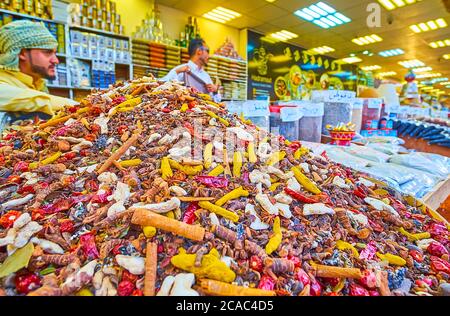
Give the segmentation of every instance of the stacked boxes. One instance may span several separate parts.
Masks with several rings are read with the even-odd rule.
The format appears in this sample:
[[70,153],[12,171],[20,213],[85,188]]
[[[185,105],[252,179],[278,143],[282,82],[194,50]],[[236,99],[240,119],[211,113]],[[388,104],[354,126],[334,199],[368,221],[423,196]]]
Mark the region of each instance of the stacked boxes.
[[56,66],[56,78],[53,80],[49,80],[48,84],[49,83],[51,85],[62,86],[66,86],[68,85],[67,78],[67,67],[65,63],[61,63]]
[[53,15],[52,2],[51,0],[2,0],[0,3],[0,9],[4,9],[17,12],[22,14],[26,14],[34,16],[45,19],[53,19]]
[[82,0],[81,4],[79,20],[80,19],[81,26],[90,27],[120,34],[124,33],[123,27],[121,23],[121,19],[120,15],[116,12],[116,3],[110,0]]

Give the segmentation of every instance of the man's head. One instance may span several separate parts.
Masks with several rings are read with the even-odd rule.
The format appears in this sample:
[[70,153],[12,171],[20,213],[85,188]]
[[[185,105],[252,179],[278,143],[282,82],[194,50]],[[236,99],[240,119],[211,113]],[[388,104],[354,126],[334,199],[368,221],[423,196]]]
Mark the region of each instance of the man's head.
[[194,39],[190,42],[188,50],[190,57],[192,61],[205,67],[208,63],[209,57],[209,48],[206,44],[204,40],[200,39]]
[[20,71],[35,78],[40,78],[53,79],[55,76],[55,67],[58,62],[56,55],[56,49],[58,44],[55,39],[42,23],[35,23],[30,21],[22,20],[10,23],[0,28],[0,69],[4,69],[14,71]]

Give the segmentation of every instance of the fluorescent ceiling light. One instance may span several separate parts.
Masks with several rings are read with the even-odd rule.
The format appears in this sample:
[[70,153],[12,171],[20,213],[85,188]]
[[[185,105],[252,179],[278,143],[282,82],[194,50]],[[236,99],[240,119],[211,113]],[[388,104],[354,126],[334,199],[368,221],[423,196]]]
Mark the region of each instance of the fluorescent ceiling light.
[[394,10],[394,9],[403,7],[407,5],[413,4],[417,2],[419,2],[422,0],[378,0],[378,2],[384,6],[387,10]]
[[232,10],[219,6],[212,10],[204,14],[203,13],[203,17],[208,18],[208,19],[222,23],[225,23],[234,19],[241,16],[241,14]]
[[278,32],[270,34],[271,37],[278,39],[282,41],[286,41],[295,38],[299,37],[298,36],[297,34],[284,30]]
[[425,72],[432,71],[432,67],[421,67],[419,68],[415,68],[411,70],[416,73]]
[[426,65],[422,62],[416,59],[412,60],[408,60],[399,62],[397,62],[401,65],[406,68],[411,68],[422,67]]
[[443,58],[447,60],[450,60],[450,54],[447,54],[443,55]]
[[373,65],[369,66],[365,66],[360,68],[363,69],[365,71],[371,71],[381,69],[382,67],[378,65]]
[[320,46],[322,47],[318,47],[310,49],[306,52],[313,54],[324,54],[329,53],[335,51],[335,49],[327,46]]
[[393,76],[397,74],[396,72],[392,71],[388,72],[383,72],[376,74],[379,76],[384,77]]
[[450,46],[450,39],[444,39],[446,40],[441,40],[429,43],[429,46],[433,48],[439,48],[443,47]]
[[358,45],[363,46],[361,45],[366,45],[377,42],[381,42],[383,39],[377,35],[375,34],[371,34],[373,35],[370,35],[362,37],[352,39],[352,43],[353,42]]
[[323,2],[318,2],[302,9],[300,9],[295,11],[293,14],[309,22],[311,22],[321,27],[326,29],[337,26],[347,23],[351,22],[351,19],[341,13],[336,11],[333,7]]
[[447,23],[443,18],[439,18],[439,19],[429,21],[417,24],[411,25],[410,28],[413,32],[418,33],[425,32],[438,29],[439,28],[443,28],[447,27]]
[[362,62],[362,59],[361,59],[357,57],[346,57],[348,58],[343,58],[341,59],[343,62],[351,64],[351,63],[355,63]]

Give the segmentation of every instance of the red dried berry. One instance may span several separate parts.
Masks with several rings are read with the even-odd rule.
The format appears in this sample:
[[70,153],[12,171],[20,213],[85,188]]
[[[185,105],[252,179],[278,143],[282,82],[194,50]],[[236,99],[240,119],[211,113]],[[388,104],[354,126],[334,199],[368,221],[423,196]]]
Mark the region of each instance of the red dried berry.
[[133,292],[135,288],[134,284],[129,281],[121,281],[118,286],[117,290],[118,296],[130,296]]

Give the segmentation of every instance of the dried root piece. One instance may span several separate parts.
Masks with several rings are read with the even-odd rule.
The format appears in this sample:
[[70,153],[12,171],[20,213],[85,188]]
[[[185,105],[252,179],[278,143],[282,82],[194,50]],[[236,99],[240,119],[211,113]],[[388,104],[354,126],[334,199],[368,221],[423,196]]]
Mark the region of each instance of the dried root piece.
[[206,279],[202,279],[199,281],[201,289],[208,295],[223,296],[276,296],[275,291],[261,290],[263,289],[248,288],[240,286],[230,284],[214,280]]

